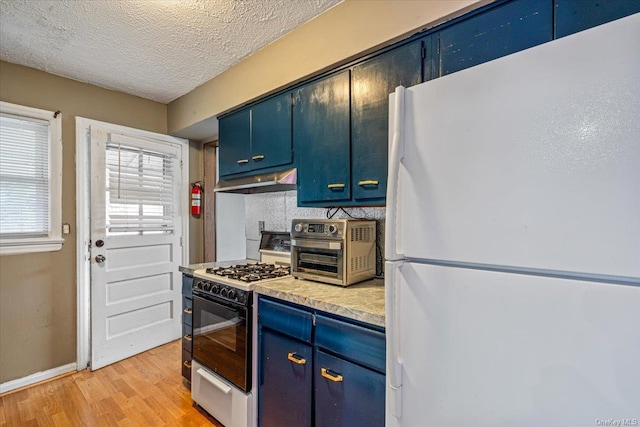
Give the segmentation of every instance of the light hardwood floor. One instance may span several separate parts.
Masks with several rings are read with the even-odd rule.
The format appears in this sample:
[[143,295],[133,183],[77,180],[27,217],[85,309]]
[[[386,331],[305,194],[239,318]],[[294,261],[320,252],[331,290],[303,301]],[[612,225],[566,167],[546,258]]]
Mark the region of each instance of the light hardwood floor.
[[177,340],[93,372],[86,370],[25,389],[8,393],[0,397],[0,426],[92,426],[208,426],[223,427],[192,402],[188,389],[181,376],[181,341]]

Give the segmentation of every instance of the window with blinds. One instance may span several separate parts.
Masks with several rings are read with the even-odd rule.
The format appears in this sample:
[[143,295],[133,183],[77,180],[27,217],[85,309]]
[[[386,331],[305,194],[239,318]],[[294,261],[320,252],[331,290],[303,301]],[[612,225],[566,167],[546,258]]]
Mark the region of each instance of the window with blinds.
[[176,177],[179,167],[176,155],[113,142],[108,142],[106,149],[106,224],[107,234],[173,233],[175,217]]
[[60,116],[52,112],[1,102],[0,107],[0,253],[5,254],[57,250],[61,248],[61,149]]
[[3,114],[0,119],[0,209],[2,214],[0,218],[0,230],[4,238],[29,237],[43,237],[48,235],[50,226],[49,221],[49,123],[31,119],[24,119]]

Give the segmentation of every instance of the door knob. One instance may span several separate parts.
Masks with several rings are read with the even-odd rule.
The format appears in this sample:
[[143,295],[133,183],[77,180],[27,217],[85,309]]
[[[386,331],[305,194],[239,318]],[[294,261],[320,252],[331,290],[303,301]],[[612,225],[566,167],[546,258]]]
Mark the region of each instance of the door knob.
[[102,247],[104,245],[104,241],[102,240],[97,240],[96,243],[95,243],[97,247]]
[[98,263],[103,263],[106,259],[107,258],[103,255],[98,255],[95,257],[95,261]]

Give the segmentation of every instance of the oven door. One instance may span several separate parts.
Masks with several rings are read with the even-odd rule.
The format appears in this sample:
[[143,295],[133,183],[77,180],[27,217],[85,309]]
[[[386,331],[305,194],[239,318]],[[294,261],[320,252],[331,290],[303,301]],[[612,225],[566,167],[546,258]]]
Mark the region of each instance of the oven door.
[[251,354],[251,322],[248,307],[232,305],[224,301],[216,301],[215,297],[199,295],[194,290],[193,301],[193,358],[202,365],[229,381],[245,392],[250,391],[250,367],[249,358]]
[[296,277],[300,277],[333,284],[343,285],[344,280],[343,243],[340,241],[336,241],[316,239],[296,239],[292,241],[292,274]]

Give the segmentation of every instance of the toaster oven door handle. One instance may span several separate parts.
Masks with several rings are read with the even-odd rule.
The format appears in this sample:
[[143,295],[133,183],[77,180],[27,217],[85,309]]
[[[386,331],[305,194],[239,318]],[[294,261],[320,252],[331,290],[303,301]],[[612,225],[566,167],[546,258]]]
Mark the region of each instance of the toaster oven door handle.
[[342,242],[336,241],[319,240],[297,239],[291,239],[291,246],[295,246],[305,248],[321,249],[336,250],[342,250]]

